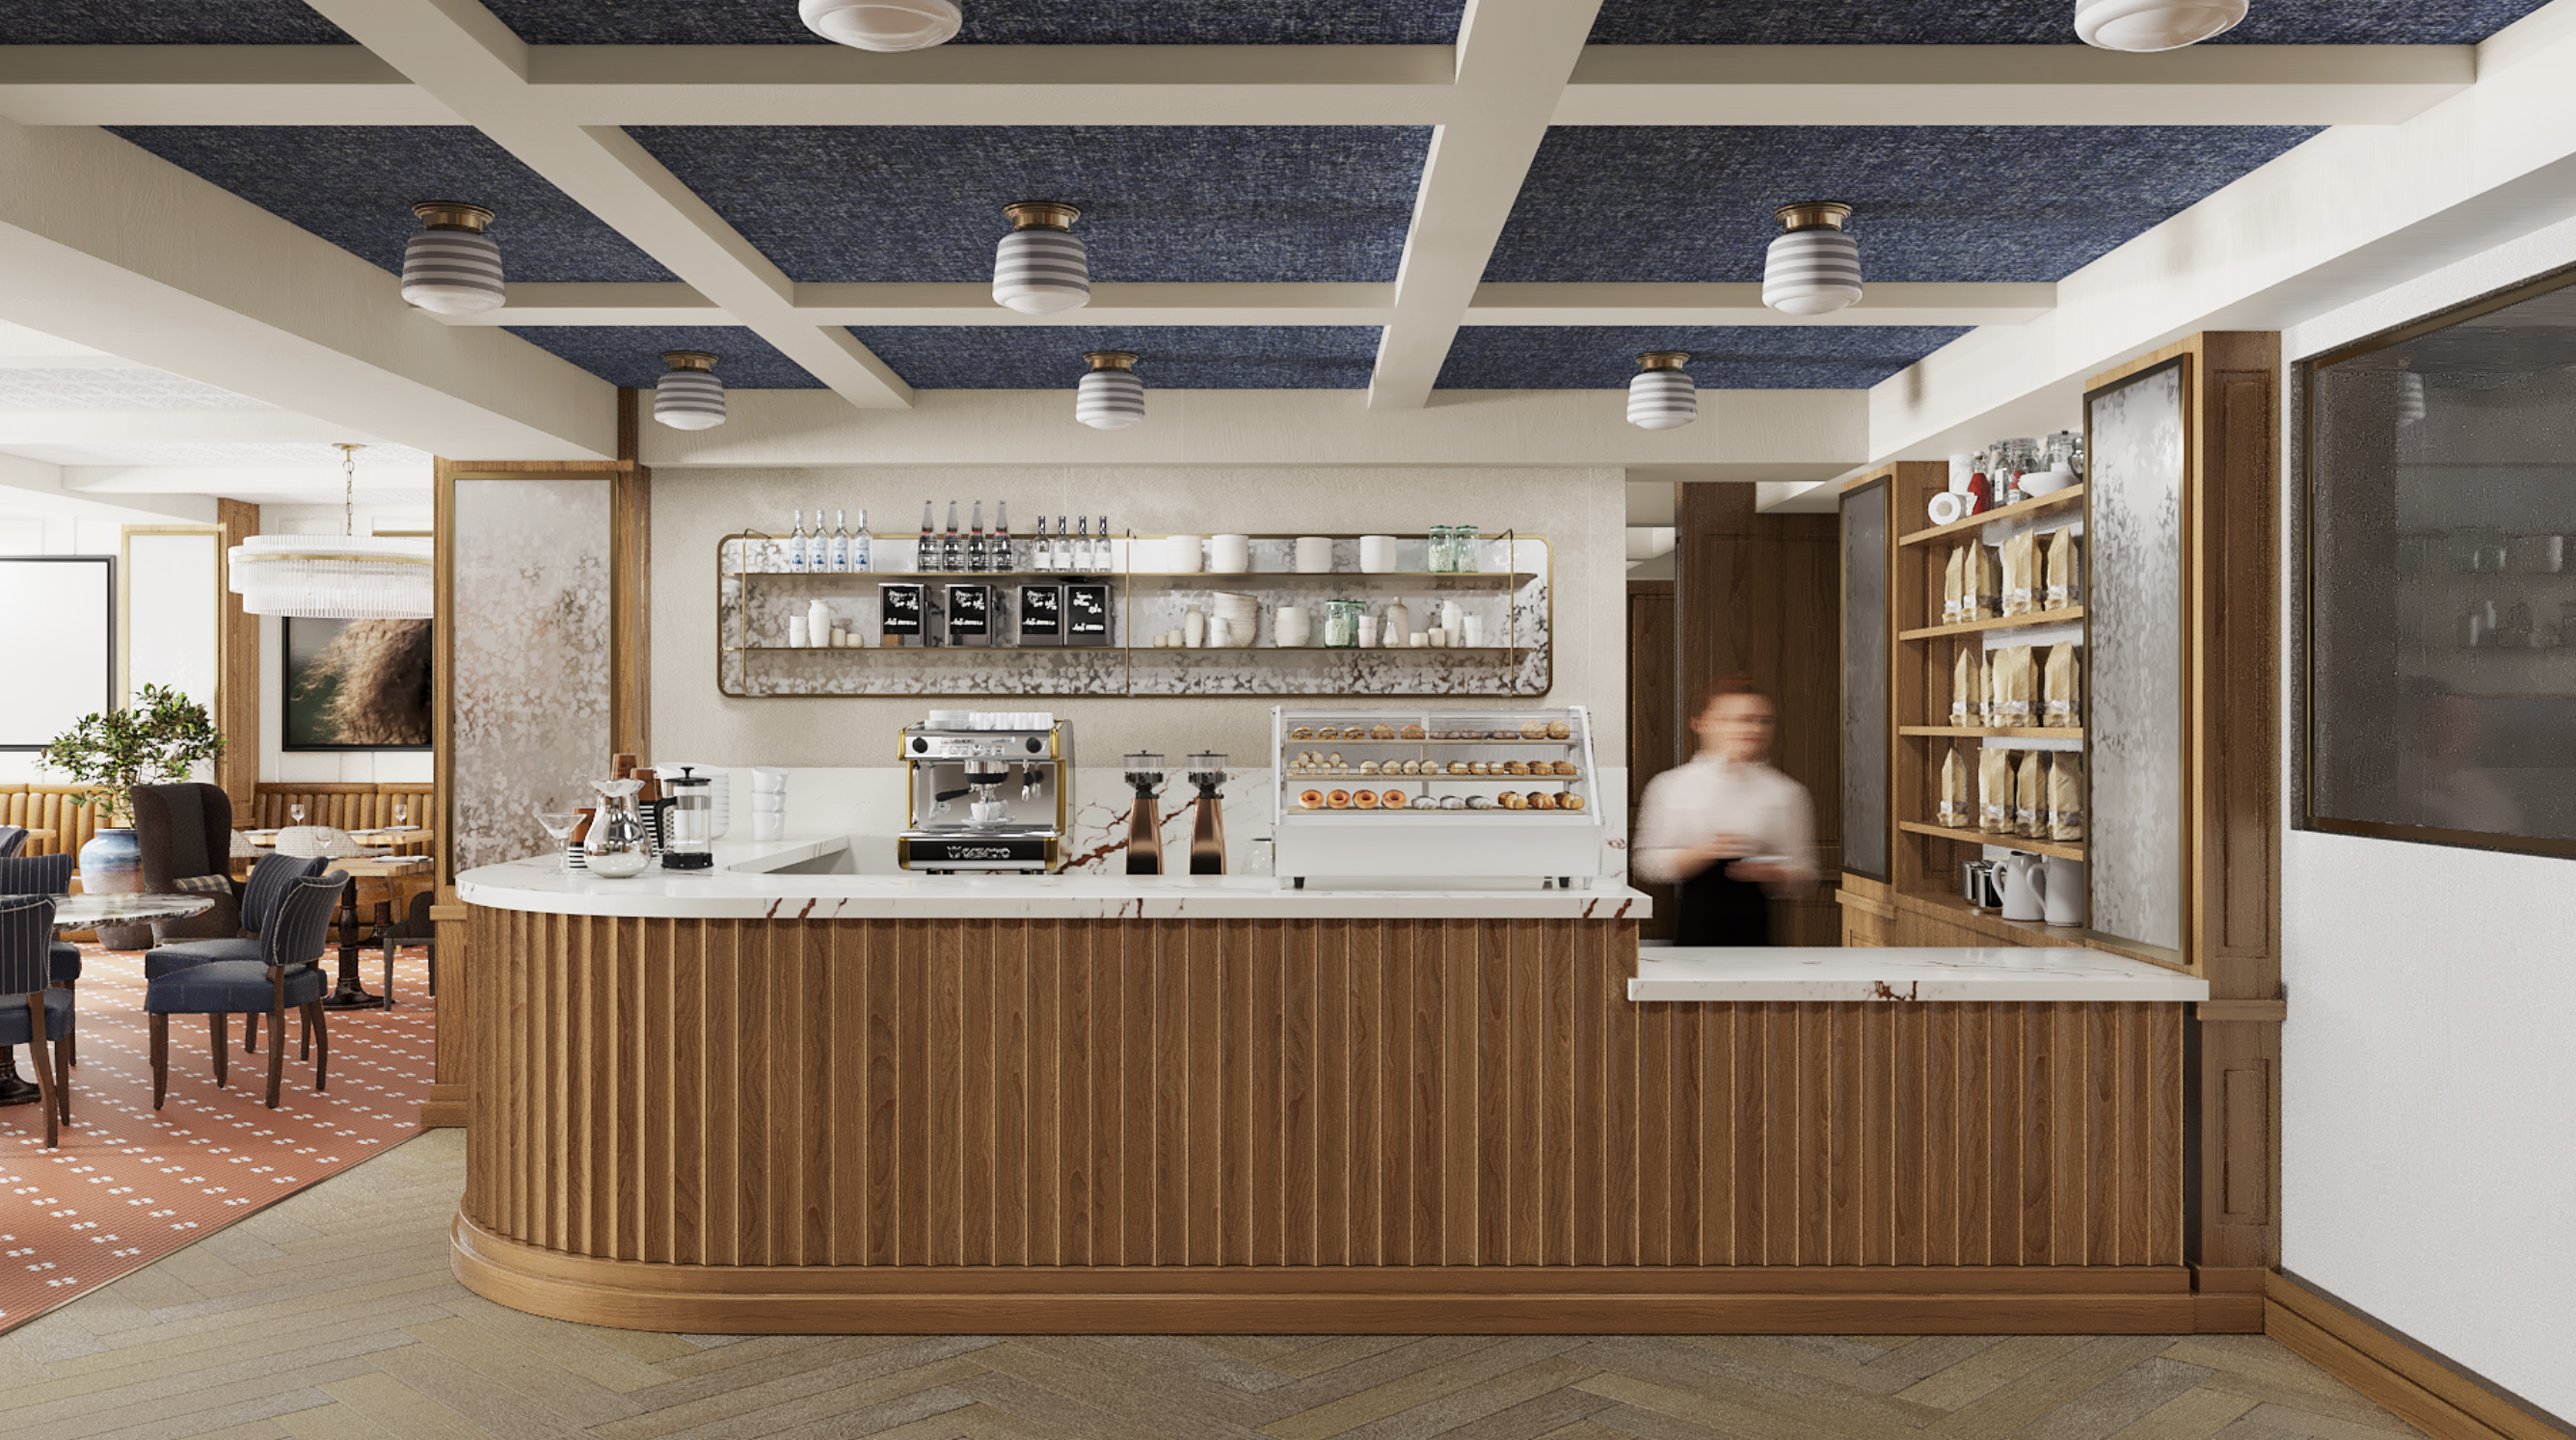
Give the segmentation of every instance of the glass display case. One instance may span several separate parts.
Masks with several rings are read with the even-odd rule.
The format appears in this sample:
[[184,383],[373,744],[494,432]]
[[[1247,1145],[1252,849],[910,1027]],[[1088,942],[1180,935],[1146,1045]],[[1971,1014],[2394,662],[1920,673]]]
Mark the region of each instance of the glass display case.
[[1578,706],[1546,709],[1274,709],[1275,871],[1285,883],[1302,885],[1307,878],[1362,879],[1397,884],[1418,880],[1531,880],[1561,886],[1594,880],[1603,870],[1606,841],[1587,709]]

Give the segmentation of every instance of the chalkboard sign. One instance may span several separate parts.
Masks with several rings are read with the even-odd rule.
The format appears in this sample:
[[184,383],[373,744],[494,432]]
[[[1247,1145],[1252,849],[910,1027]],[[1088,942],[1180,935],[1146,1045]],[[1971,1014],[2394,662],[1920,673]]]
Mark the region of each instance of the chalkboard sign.
[[1075,645],[1105,645],[1109,643],[1109,587],[1094,583],[1076,583],[1066,586],[1067,643]]
[[951,645],[989,644],[991,625],[990,605],[992,589],[983,584],[950,584],[945,587],[946,627]]
[[1017,615],[1019,643],[1049,645],[1063,643],[1062,590],[1054,585],[1020,585],[1018,589]]
[[881,607],[880,632],[882,636],[902,637],[917,637],[923,635],[924,586],[916,583],[880,583]]

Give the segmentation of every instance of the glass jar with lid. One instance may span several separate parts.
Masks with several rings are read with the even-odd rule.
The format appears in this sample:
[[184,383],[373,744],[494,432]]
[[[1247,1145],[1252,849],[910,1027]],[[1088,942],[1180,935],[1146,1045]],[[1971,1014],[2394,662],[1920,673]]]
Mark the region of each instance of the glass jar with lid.
[[1439,574],[1451,573],[1454,568],[1452,530],[1449,526],[1436,525],[1429,527],[1425,569],[1430,573]]
[[1357,648],[1359,641],[1359,620],[1365,612],[1365,603],[1355,599],[1329,599],[1324,602],[1324,648]]
[[1474,524],[1449,527],[1451,558],[1450,573],[1471,574],[1480,572],[1480,531]]

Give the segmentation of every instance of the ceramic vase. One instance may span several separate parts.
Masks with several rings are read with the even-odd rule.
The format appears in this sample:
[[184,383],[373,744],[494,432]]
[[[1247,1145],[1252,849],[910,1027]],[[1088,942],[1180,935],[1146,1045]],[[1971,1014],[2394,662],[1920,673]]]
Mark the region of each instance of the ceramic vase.
[[[142,892],[141,853],[137,833],[132,827],[102,827],[80,848],[76,864],[83,894],[130,894]],[[96,932],[101,944],[108,949],[124,951],[149,949],[153,939],[150,925],[103,926]]]

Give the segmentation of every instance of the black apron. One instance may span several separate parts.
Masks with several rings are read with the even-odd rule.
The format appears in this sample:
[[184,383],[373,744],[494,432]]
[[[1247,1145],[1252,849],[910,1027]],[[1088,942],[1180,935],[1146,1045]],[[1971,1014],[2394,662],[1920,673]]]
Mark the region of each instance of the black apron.
[[1726,873],[1733,860],[1723,858],[1678,884],[1675,945],[1687,947],[1726,947],[1767,946],[1771,944],[1769,898],[1761,884],[1732,878]]

